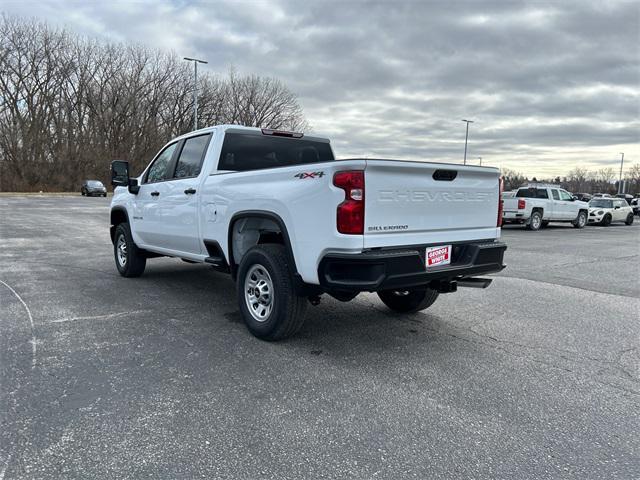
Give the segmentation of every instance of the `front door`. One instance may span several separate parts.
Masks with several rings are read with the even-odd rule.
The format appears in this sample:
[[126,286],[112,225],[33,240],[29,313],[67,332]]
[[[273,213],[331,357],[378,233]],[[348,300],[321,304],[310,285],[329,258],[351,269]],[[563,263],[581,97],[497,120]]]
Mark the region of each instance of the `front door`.
[[562,220],[572,220],[577,218],[578,212],[578,206],[573,199],[571,194],[564,190],[560,189],[559,191],[560,197],[560,203],[562,211]]
[[159,202],[167,190],[167,184],[172,178],[179,141],[167,146],[158,154],[142,177],[139,191],[135,198],[132,219],[134,230],[143,244],[150,246],[162,246],[162,223],[159,212]]

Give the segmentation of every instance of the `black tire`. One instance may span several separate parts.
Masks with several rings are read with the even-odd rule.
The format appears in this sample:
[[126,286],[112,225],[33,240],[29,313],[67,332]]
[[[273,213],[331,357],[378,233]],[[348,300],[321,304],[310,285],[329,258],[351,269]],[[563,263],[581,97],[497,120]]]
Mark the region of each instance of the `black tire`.
[[634,215],[633,213],[629,213],[625,222],[626,225],[632,225],[634,221]]
[[588,221],[588,219],[587,212],[583,211],[580,211],[577,217],[572,223],[573,226],[580,229],[585,227]]
[[107,196],[107,195],[105,192],[102,196],[106,198]]
[[[141,250],[134,243],[128,223],[124,222],[119,224],[116,228],[114,236],[114,257],[117,268],[120,274],[125,277],[138,277],[142,275],[145,269],[146,263],[146,258]],[[125,246],[122,257],[119,256],[119,250],[121,250],[121,239]]]
[[378,292],[378,296],[386,306],[394,312],[403,313],[414,313],[427,308],[433,304],[440,294],[436,290],[425,288],[421,289],[401,290],[386,290]]
[[541,212],[537,211],[534,211],[531,216],[528,223],[527,222],[526,228],[530,230],[535,231],[539,230],[542,226],[542,221],[543,223]]
[[601,222],[601,225],[604,226],[608,226],[611,224],[612,218],[610,214],[606,214],[603,218]]
[[86,195],[85,191],[83,190],[85,189],[81,190],[81,195],[84,196]]
[[[236,287],[240,312],[247,327],[254,336],[263,340],[272,341],[282,340],[291,336],[298,332],[304,323],[304,316],[308,302],[306,297],[298,296],[295,290],[293,273],[285,247],[277,244],[263,244],[252,247],[243,257],[239,266]],[[257,282],[252,286],[252,281]]]

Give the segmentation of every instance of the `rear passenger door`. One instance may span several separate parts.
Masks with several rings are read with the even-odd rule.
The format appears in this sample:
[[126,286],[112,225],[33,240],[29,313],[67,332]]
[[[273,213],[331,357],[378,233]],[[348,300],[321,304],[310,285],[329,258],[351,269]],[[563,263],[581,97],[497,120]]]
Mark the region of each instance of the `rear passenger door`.
[[202,168],[208,147],[213,134],[208,133],[190,137],[180,142],[175,162],[175,169],[171,179],[164,184],[159,196],[157,207],[157,214],[161,228],[158,235],[161,247],[185,253],[198,255],[202,253],[202,243],[200,239],[198,216],[199,197],[198,193]]

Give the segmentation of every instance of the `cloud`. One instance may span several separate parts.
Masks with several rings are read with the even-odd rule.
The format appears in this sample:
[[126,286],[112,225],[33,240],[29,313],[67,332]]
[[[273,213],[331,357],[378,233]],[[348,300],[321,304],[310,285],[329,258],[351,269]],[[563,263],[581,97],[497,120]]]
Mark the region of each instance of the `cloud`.
[[469,160],[482,156],[483,163],[513,168],[530,175],[561,175],[577,164],[598,168],[613,165],[622,150],[629,164],[640,161],[640,10],[635,2],[474,2],[470,1],[430,2],[370,2],[226,1],[211,3],[171,2],[84,2],[57,0],[38,3],[4,2],[4,12],[35,17],[83,34],[121,42],[135,42],[209,60],[208,70],[224,74],[232,64],[240,72],[280,77],[297,94],[316,133],[329,135],[338,156],[396,157],[453,162],[461,161],[464,149],[464,117],[476,120],[470,129]]

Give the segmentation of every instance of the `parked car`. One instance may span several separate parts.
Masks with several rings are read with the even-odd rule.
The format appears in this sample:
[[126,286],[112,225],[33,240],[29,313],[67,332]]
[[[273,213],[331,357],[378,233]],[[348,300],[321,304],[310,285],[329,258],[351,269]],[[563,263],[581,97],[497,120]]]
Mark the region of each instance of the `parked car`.
[[640,215],[640,198],[634,198],[631,202],[631,204],[630,205],[633,211],[634,215]]
[[535,184],[518,189],[514,198],[503,199],[503,223],[511,223],[524,224],[529,230],[538,230],[552,222],[571,222],[575,228],[582,228],[587,224],[588,210],[588,203],[575,200],[572,194],[556,185],[547,185]]
[[613,197],[609,194],[605,193],[595,193],[592,198],[611,198]]
[[615,222],[623,222],[627,225],[631,225],[634,220],[634,216],[632,208],[627,204],[625,200],[616,198],[611,199],[601,198],[591,199],[589,206],[589,224],[598,224],[603,226],[607,226]]
[[107,197],[107,192],[106,188],[102,182],[97,180],[85,180],[82,185],[81,192],[82,196],[100,196]]
[[618,198],[624,199],[627,203],[627,204],[631,205],[632,200],[634,199],[633,195],[627,194],[616,194],[615,197]]
[[231,274],[236,284],[239,311],[249,331],[261,339],[276,340],[291,336],[301,327],[308,303],[318,304],[323,293],[347,302],[363,291],[375,292],[387,307],[402,314],[428,308],[441,293],[454,292],[458,286],[487,287],[491,280],[476,276],[502,270],[505,245],[499,241],[501,220],[500,175],[498,168],[408,161],[357,159],[335,160],[328,139],[287,132],[226,125],[202,129],[174,139],[161,150],[139,177],[130,179],[127,162],[112,161],[112,184],[116,186],[111,205],[111,235],[116,266],[123,277],[138,277],[144,272],[147,259],[157,256],[172,256],[191,262],[206,263]]
[[572,195],[574,196],[574,198],[579,201],[587,202],[587,203],[593,198],[591,194],[585,193],[576,193]]

